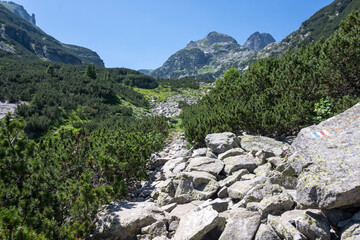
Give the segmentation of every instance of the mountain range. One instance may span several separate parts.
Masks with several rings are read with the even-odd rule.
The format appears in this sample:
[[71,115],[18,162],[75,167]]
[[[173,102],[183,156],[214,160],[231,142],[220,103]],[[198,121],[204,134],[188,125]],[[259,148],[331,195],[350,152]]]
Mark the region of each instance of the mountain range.
[[104,63],[97,53],[87,48],[63,43],[57,40],[44,32],[39,28],[36,25],[35,15],[30,16],[22,6],[12,2],[8,2],[0,1],[0,55],[15,54],[24,57],[39,58],[45,60],[70,64],[85,64],[92,63],[99,66],[104,66]]
[[244,46],[240,46],[235,39],[228,35],[216,32],[211,32],[203,39],[196,41],[192,41],[183,49],[174,54],[159,68],[150,73],[151,76],[165,78],[180,78],[188,76],[201,80],[214,80],[221,76],[224,71],[232,67],[235,67],[239,69],[246,69],[247,66],[256,59],[256,53],[270,43],[275,42],[275,39],[269,34],[256,32],[249,37]]
[[318,40],[322,38],[327,39],[339,26],[341,21],[353,10],[360,9],[360,0],[335,0],[334,2],[320,10],[307,20],[303,22],[299,29],[288,35],[280,42],[275,42],[275,40],[270,34],[257,32],[251,35],[246,42],[242,46],[237,43],[235,39],[225,34],[214,32],[209,33],[205,38],[194,42],[192,41],[183,49],[170,56],[166,62],[160,67],[150,72],[150,76],[162,78],[174,78],[191,77],[200,80],[214,80],[221,76],[227,69],[234,67],[243,72],[259,57],[276,56],[280,56],[288,50],[295,50],[302,46]]

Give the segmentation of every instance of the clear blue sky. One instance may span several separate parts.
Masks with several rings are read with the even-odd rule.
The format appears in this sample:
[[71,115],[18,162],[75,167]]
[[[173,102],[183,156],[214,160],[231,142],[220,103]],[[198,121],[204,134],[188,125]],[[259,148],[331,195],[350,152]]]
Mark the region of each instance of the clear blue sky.
[[80,45],[96,51],[104,61],[107,67],[125,67],[133,69],[149,68],[154,69],[161,66],[170,55],[183,48],[192,40],[198,40],[206,36],[209,32],[214,31],[227,34],[235,38],[242,45],[250,35],[256,31],[270,33],[278,41],[282,40],[285,36],[298,29],[302,22],[326,5],[330,4],[334,0],[211,0],[60,0],[11,0],[17,3],[23,5],[30,14],[35,13],[37,24],[40,28],[57,39],[65,43]]

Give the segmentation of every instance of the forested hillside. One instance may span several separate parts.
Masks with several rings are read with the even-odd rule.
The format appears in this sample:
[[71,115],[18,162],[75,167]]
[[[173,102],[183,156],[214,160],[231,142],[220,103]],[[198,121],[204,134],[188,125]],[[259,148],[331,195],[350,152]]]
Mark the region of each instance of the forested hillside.
[[341,25],[340,29],[327,40],[315,42],[294,52],[289,51],[281,58],[270,57],[258,60],[243,75],[234,69],[227,71],[223,78],[217,79],[215,88],[196,105],[188,106],[183,109],[182,117],[186,135],[189,140],[202,142],[206,135],[210,133],[227,131],[236,132],[247,131],[245,132],[277,137],[293,135],[301,128],[318,122],[345,110],[360,100],[360,12],[353,12]]

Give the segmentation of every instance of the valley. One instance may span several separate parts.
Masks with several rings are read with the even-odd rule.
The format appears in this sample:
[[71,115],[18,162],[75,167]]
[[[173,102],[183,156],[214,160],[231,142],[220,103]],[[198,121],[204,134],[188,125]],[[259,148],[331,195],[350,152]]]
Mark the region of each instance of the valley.
[[301,27],[278,43],[269,33],[254,32],[242,46],[230,35],[212,31],[200,40],[192,41],[174,54],[160,68],[136,70],[120,67],[106,67],[98,54],[88,48],[60,42],[37,27],[34,13],[30,15],[20,4],[0,1],[0,234],[0,239],[81,239],[156,240],[295,239],[360,239],[360,169],[359,160],[360,130],[360,2],[355,0],[335,0],[302,23]]

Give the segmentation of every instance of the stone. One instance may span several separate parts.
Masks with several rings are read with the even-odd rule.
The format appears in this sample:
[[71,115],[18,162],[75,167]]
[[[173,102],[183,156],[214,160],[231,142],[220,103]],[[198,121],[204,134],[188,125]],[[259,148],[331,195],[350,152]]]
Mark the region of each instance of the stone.
[[196,171],[206,172],[211,174],[215,176],[218,176],[221,171],[222,171],[224,167],[224,163],[221,161],[217,159],[205,157],[199,157],[195,158],[189,159],[189,163],[186,169],[187,172]]
[[177,203],[171,203],[171,204],[163,206],[160,208],[163,210],[170,213],[175,207],[176,209]]
[[264,175],[268,172],[272,170],[272,165],[269,163],[267,163],[258,167],[254,170],[254,174],[256,174],[256,176],[260,176]]
[[270,171],[265,174],[265,176],[270,182],[274,184],[278,184],[288,189],[296,189],[297,183],[297,177],[295,176],[286,176],[286,174],[284,174],[275,170],[274,171]]
[[275,168],[279,165],[285,161],[285,159],[280,157],[271,157],[266,160],[270,163],[271,163],[274,168]]
[[246,210],[249,211],[258,212],[258,208],[259,202],[250,202],[246,204]]
[[340,222],[339,225],[341,228],[341,239],[351,240],[356,239],[356,240],[360,239],[360,211],[358,212],[352,216],[352,218],[345,221]]
[[262,199],[270,197],[275,195],[279,195],[285,193],[286,191],[284,188],[277,184],[271,184],[267,182],[263,183],[265,184],[259,184],[255,185],[252,189],[247,192],[243,199],[245,203],[254,202],[260,202]]
[[255,174],[244,174],[241,178],[241,180],[249,180],[253,179],[257,177]]
[[181,162],[183,163],[179,163],[172,171],[173,174],[176,174],[182,172],[184,169],[185,171],[186,165],[188,163],[184,162]]
[[252,188],[259,184],[265,183],[266,179],[262,177],[258,177],[251,180],[241,181],[236,182],[229,187],[228,188],[228,193],[230,198],[233,199],[241,200]]
[[232,149],[231,149],[221,154],[219,154],[218,159],[223,160],[226,158],[236,156],[245,154],[245,151],[241,148],[234,148]]
[[214,200],[210,200],[210,199],[206,201],[202,204],[195,208],[193,211],[196,212],[208,207],[209,206],[210,206],[216,211],[220,213],[225,211],[227,210],[229,205],[230,199],[220,199],[218,198]]
[[208,149],[206,155],[205,156],[209,158],[217,159],[217,157],[212,151]]
[[167,235],[168,233],[165,221],[158,221],[154,223],[141,229],[141,235],[136,238],[139,240],[150,240],[163,237],[163,238],[167,239]]
[[261,224],[255,236],[255,240],[280,240],[280,239],[277,235],[272,228],[265,224]]
[[258,210],[262,217],[264,218],[268,216],[270,214],[274,215],[278,215],[293,208],[294,202],[293,198],[289,194],[285,193],[284,194],[276,195],[262,199],[259,204],[258,206]]
[[167,221],[168,217],[165,212],[156,204],[151,202],[132,202],[124,201],[122,202],[112,203],[105,206],[103,208],[97,215],[96,220],[96,229],[93,235],[95,239],[117,239],[122,240],[133,239],[137,235],[141,233],[141,229],[154,223],[160,221]]
[[195,149],[193,152],[191,157],[195,158],[196,157],[205,156],[207,151],[207,148],[198,148],[200,149]]
[[163,158],[157,157],[154,155],[152,155],[150,159],[150,160],[147,165],[148,169],[153,170],[154,170],[158,167],[162,166],[168,161],[170,160],[167,158]]
[[296,228],[309,239],[330,240],[331,238],[330,229],[330,225],[327,219],[321,215],[319,214],[314,213],[310,211],[305,211],[303,217],[296,219],[295,222]]
[[341,240],[360,240],[360,222],[357,223],[353,222],[344,227],[343,231],[341,233]]
[[282,156],[284,152],[288,149],[289,149],[290,145],[286,143],[278,141],[274,139],[266,137],[260,136],[246,135],[241,137],[241,141],[240,144],[243,149],[248,152],[255,152],[255,153],[261,150],[272,153],[276,156]]
[[249,155],[241,155],[237,156],[231,157],[224,159],[225,166],[224,170],[227,175],[229,175],[233,172],[237,171],[238,170],[245,169],[249,171],[250,172],[252,172],[257,166],[255,162],[255,158]]
[[203,209],[197,212],[193,212],[188,214],[181,219],[177,230],[173,238],[175,240],[201,240],[208,233],[212,230],[221,225],[225,225],[225,219],[219,217],[218,212],[213,209],[210,205],[209,207]]
[[230,217],[227,221],[225,228],[219,239],[220,240],[234,239],[243,240],[252,240],[254,237],[259,226],[261,221],[261,217],[258,213],[249,211],[243,208],[239,208],[230,211]]
[[227,187],[225,186],[223,187],[219,190],[217,194],[218,198],[227,198],[228,196]]
[[170,232],[175,231],[176,231],[179,225],[179,221],[172,221],[169,226],[169,230]]
[[290,223],[300,232],[309,239],[316,239],[329,240],[331,239],[330,230],[330,225],[328,220],[321,214],[320,210],[312,209],[306,210],[294,210],[285,212],[281,215],[281,219]]
[[233,148],[235,148],[239,147],[238,140],[235,134],[228,132],[223,132],[225,133],[220,133],[208,134],[205,139],[206,146],[213,152],[216,154],[220,154],[225,152]]
[[176,166],[182,163],[186,162],[185,158],[176,158],[168,161],[164,164],[161,170],[164,174],[165,178],[169,178],[170,176],[174,175],[173,171]]
[[292,224],[287,221],[284,221],[281,217],[277,216],[269,215],[268,214],[267,223],[277,234],[281,239],[292,240],[307,240],[307,238],[295,228]]
[[238,181],[242,179],[242,175],[243,176],[246,174],[248,174],[248,170],[244,169],[231,173],[233,174],[224,179],[220,181],[219,182],[219,186],[222,187],[226,186],[227,187]]
[[266,159],[272,157],[276,156],[275,155],[273,152],[269,151],[259,150],[259,151],[255,153],[255,156],[257,160],[256,161],[257,165],[259,166],[266,163]]
[[219,185],[216,180],[216,177],[206,172],[202,172],[195,171],[191,172],[183,172],[178,174],[175,179],[180,182],[176,189],[175,196],[176,197],[184,194],[188,195],[190,200],[206,200],[210,198],[218,191]]
[[170,212],[170,216],[177,218],[175,219],[180,219],[184,216],[191,212],[197,207],[204,203],[204,201],[200,201],[196,200],[186,204],[179,204]]
[[297,198],[301,205],[308,208],[312,208],[331,209],[345,207],[355,207],[360,205],[360,166],[359,161],[360,147],[360,133],[359,129],[360,123],[360,102],[353,107],[342,113],[329,119],[324,121],[317,125],[302,129],[293,143],[292,148],[293,155],[289,160],[296,171],[300,174],[298,178],[297,191]]

